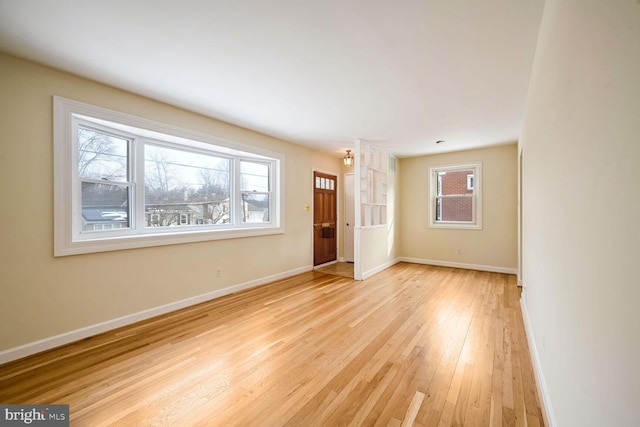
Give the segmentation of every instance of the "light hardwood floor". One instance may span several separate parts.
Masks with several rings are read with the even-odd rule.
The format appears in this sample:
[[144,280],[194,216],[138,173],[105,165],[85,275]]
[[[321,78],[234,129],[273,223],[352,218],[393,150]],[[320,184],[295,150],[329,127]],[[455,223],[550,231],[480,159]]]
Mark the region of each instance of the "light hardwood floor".
[[341,425],[414,426],[536,426],[543,425],[519,304],[520,291],[511,275],[400,263],[362,282],[314,271],[221,298],[100,335],[15,362],[0,366],[0,403],[70,403],[71,425],[176,426],[200,425],[213,426],[337,426]]
[[345,262],[338,262],[325,266],[319,267],[315,267],[314,270],[319,272],[336,275],[348,277],[354,279],[354,264]]

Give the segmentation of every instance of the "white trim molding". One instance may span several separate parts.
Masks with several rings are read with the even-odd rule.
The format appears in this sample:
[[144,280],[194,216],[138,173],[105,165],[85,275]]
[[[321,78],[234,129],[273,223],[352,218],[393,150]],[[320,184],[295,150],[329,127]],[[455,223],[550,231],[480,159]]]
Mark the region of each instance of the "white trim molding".
[[512,268],[471,264],[445,261],[422,259],[416,258],[402,257],[398,259],[400,261],[412,263],[431,265],[436,266],[458,268],[492,272],[510,274],[517,274],[517,268]]
[[294,276],[305,272],[312,271],[313,267],[310,265],[264,277],[192,297],[124,316],[64,333],[0,352],[0,364],[2,364],[70,343],[140,321],[175,311],[240,291],[259,286],[278,280]]
[[541,364],[529,317],[525,299],[525,294],[523,290],[520,302],[525,332],[530,351],[535,379],[536,384],[540,395],[539,398],[545,425],[549,427],[554,427],[557,425],[551,402],[551,400],[543,373]]

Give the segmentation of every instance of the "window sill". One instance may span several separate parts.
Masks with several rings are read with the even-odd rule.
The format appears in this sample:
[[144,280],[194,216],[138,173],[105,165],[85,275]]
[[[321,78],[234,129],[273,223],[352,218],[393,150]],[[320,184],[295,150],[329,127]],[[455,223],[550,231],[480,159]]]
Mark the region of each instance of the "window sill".
[[149,247],[207,241],[274,235],[284,233],[284,227],[257,227],[251,228],[181,232],[146,235],[136,235],[77,241],[69,241],[55,247],[54,257],[113,251]]
[[453,222],[447,223],[433,223],[429,224],[428,228],[445,229],[450,229],[471,230],[482,230],[482,224],[469,224]]

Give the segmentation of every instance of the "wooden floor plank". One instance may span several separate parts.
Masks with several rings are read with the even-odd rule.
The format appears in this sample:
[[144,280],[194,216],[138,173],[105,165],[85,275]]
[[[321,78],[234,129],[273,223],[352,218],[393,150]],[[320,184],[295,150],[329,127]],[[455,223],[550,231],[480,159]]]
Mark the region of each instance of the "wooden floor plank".
[[206,302],[0,366],[0,401],[4,403],[70,404],[71,425],[241,425],[245,426],[288,425],[470,426],[544,425],[519,306],[520,291],[512,275],[401,263],[363,281],[313,271]]
[[408,427],[413,426],[416,417],[425,396],[424,393],[416,392],[411,402],[401,425],[403,427]]

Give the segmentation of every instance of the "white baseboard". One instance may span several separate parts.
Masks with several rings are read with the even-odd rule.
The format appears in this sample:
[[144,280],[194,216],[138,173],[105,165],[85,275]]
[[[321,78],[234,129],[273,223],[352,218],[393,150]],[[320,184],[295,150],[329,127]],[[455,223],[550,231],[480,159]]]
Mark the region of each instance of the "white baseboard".
[[236,292],[258,286],[313,270],[311,265],[295,269],[250,281],[181,300],[128,315],[75,330],[6,350],[0,352],[0,364],[2,364],[25,357],[50,349],[137,322],[194,305]]
[[511,268],[491,266],[471,264],[454,262],[424,259],[401,257],[398,261],[413,263],[447,267],[476,270],[509,274],[517,274],[517,268]]
[[366,280],[365,279],[374,275],[381,271],[382,271],[396,264],[401,261],[400,257],[395,259],[387,262],[374,268],[362,273],[362,280]]
[[549,394],[545,379],[543,374],[536,343],[534,339],[527,308],[525,301],[525,294],[523,293],[520,300],[521,310],[523,317],[526,336],[530,351],[535,379],[540,394],[541,404],[545,425],[549,427],[553,427],[557,425],[553,411]]

